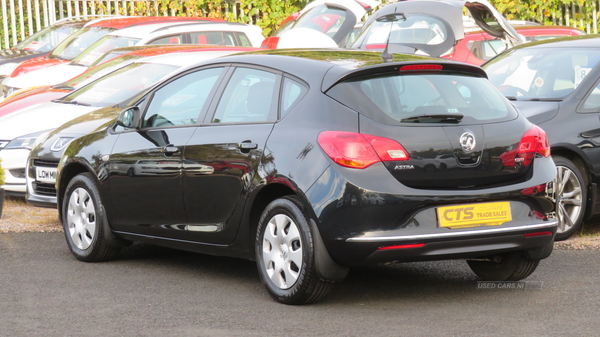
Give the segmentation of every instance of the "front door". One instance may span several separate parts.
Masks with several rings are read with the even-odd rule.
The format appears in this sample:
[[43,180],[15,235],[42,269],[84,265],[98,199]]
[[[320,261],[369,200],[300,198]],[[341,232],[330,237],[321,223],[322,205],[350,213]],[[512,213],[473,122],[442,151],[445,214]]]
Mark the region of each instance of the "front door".
[[179,238],[187,222],[185,211],[182,186],[182,172],[184,147],[198,126],[198,121],[205,112],[205,103],[210,102],[216,84],[223,71],[223,66],[190,72],[161,86],[148,96],[149,102],[145,110],[140,128],[123,132],[119,137],[113,149],[110,159],[111,170],[109,180],[112,213],[110,220],[115,229],[150,235],[156,235]]

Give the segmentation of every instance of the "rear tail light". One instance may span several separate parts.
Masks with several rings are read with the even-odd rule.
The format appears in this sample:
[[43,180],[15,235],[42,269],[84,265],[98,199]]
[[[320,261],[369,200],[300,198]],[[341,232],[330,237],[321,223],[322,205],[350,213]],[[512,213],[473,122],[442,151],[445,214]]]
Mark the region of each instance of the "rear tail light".
[[536,154],[540,154],[544,157],[550,157],[550,146],[545,132],[538,126],[535,125],[523,135],[518,146],[515,162],[521,162],[524,167],[529,166]]
[[357,133],[352,132],[332,131],[325,131],[320,134],[318,138],[318,142],[321,147],[333,161],[342,166],[353,168],[364,169],[378,162],[393,161],[403,161],[411,159],[407,151],[397,141],[387,138]]
[[262,41],[261,48],[276,49],[279,41],[279,37],[269,37]]

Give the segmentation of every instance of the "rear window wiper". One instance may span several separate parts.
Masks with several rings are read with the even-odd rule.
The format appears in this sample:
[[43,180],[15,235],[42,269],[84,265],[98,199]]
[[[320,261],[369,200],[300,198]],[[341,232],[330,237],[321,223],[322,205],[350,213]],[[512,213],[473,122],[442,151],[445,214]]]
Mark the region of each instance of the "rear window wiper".
[[422,123],[420,122],[427,123],[457,123],[461,122],[461,121],[464,116],[463,114],[432,114],[430,115],[417,115],[401,119],[400,121],[404,123]]
[[86,106],[91,106],[91,104],[83,102],[79,102],[74,100],[70,100],[70,101],[62,99],[58,99],[50,101],[56,103],[68,104]]

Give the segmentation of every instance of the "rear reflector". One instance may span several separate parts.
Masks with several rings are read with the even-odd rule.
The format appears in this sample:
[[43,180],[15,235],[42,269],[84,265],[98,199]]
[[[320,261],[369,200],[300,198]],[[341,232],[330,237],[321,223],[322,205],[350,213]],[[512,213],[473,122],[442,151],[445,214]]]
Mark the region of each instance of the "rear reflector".
[[443,67],[440,65],[436,65],[427,64],[423,65],[409,65],[403,66],[398,70],[401,71],[423,71],[432,70],[437,71],[442,70]]
[[401,249],[416,248],[420,248],[425,246],[427,244],[423,243],[418,243],[420,244],[411,244],[403,245],[387,246],[378,248],[378,250],[392,250]]
[[527,233],[523,234],[524,237],[530,237],[545,236],[554,234],[550,231],[545,231],[541,232]]
[[335,131],[325,131],[318,135],[318,143],[325,152],[333,161],[342,166],[353,168],[364,169],[376,163],[384,161],[405,161],[410,159],[408,152],[397,141],[382,137],[351,132]]

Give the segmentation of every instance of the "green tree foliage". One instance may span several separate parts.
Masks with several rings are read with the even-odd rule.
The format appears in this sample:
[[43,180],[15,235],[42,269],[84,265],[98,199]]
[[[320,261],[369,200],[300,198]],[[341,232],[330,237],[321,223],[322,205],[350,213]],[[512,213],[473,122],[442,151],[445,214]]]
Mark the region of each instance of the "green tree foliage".
[[[562,23],[563,25],[580,27],[593,24],[593,12],[595,8],[594,3],[598,3],[591,0],[523,0],[519,1],[509,0],[489,0],[507,19],[534,20],[547,25],[557,24],[563,18]],[[568,23],[566,20],[568,15]],[[595,9],[600,10],[600,8]]]
[[5,181],[5,172],[2,166],[2,161],[0,158],[0,186],[4,185]]

